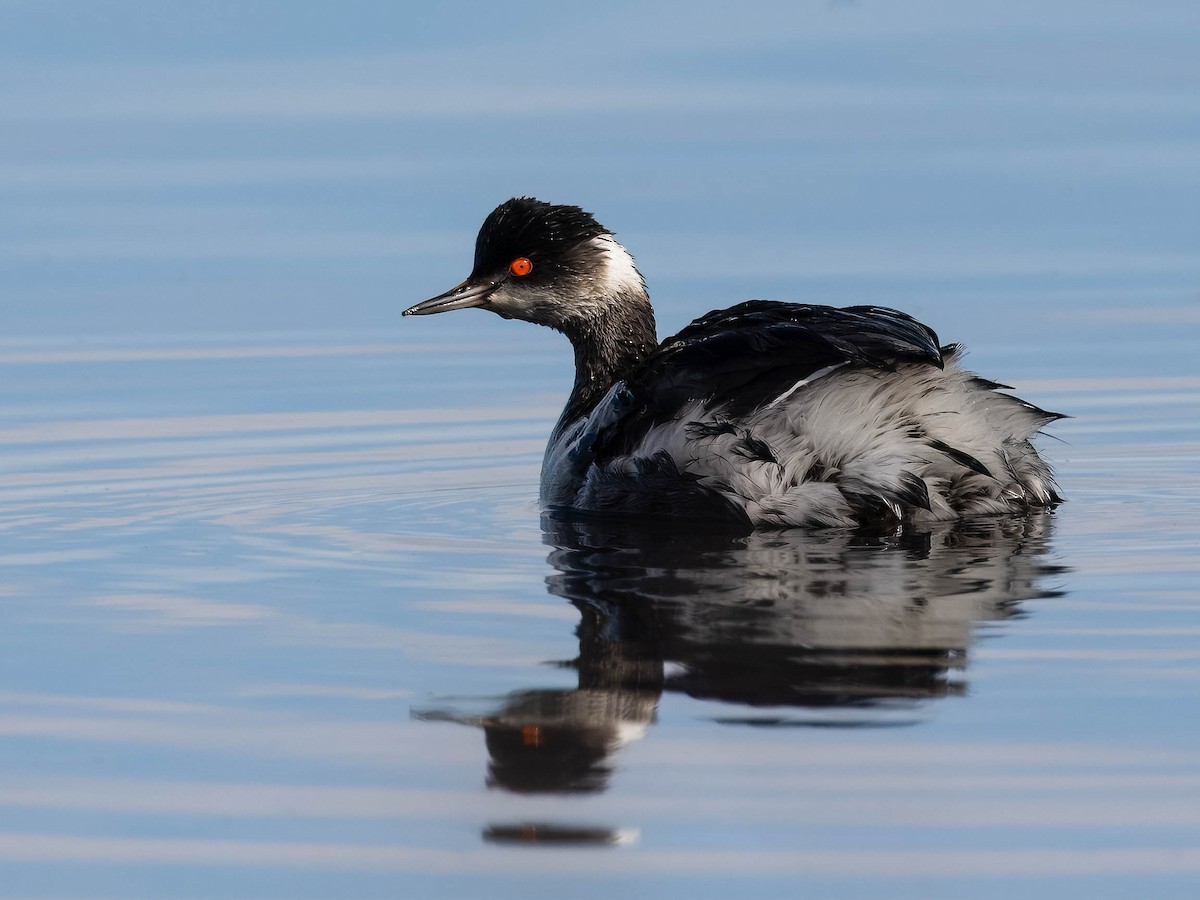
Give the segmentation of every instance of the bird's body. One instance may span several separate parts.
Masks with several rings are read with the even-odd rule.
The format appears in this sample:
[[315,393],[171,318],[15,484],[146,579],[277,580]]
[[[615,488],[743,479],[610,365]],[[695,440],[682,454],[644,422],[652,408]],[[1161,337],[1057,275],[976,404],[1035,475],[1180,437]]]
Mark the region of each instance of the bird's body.
[[903,313],[879,307],[828,307],[754,300],[708,314],[658,345],[648,295],[629,254],[587,212],[520,197],[501,205],[486,220],[477,241],[475,268],[463,285],[405,312],[423,314],[475,305],[556,328],[568,336],[575,348],[577,380],[547,447],[542,469],[541,500],[547,507],[585,512],[707,521],[738,529],[909,523],[1048,506],[1060,500],[1050,469],[1029,442],[1042,426],[1059,417],[1002,392],[1003,387],[959,368],[960,347],[939,345],[935,332]]

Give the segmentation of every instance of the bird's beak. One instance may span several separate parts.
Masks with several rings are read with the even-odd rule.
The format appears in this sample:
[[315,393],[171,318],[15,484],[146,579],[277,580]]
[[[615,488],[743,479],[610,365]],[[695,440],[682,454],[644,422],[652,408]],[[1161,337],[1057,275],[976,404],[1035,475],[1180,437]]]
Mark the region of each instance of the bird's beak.
[[459,309],[484,306],[491,294],[500,286],[499,282],[468,279],[446,292],[417,304],[403,311],[403,316],[416,315],[427,315]]

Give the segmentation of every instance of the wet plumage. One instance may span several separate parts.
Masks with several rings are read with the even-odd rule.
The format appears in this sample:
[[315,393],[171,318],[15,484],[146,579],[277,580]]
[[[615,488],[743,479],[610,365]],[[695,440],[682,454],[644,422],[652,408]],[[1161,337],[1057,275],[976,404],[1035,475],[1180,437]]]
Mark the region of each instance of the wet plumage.
[[659,345],[648,295],[630,256],[591,215],[575,208],[518,197],[499,206],[480,228],[472,274],[453,290],[406,310],[406,314],[424,314],[474,306],[555,328],[567,335],[575,348],[576,380],[543,461],[541,496],[545,506],[591,513],[708,520],[739,529],[903,524],[1054,505],[1060,498],[1050,470],[1030,441],[1043,426],[1060,417],[1002,392],[1006,388],[961,369],[958,345],[941,346],[933,330],[896,310],[869,306],[843,308],[755,300],[708,313]]

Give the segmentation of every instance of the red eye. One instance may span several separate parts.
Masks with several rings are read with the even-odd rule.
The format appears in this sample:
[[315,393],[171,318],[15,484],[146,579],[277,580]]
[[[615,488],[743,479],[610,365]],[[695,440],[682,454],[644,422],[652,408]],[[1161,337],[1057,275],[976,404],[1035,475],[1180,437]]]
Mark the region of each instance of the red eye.
[[533,268],[531,261],[528,258],[522,257],[513,261],[509,267],[510,271],[513,275],[518,277],[527,275]]

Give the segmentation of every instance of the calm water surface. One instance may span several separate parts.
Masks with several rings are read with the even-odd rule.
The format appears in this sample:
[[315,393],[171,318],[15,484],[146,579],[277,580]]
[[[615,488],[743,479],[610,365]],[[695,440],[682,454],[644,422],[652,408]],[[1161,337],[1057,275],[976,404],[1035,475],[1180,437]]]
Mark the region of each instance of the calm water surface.
[[[326,898],[443,897],[1196,898],[1200,889],[1200,205],[1200,23],[1192,2],[766,2],[737,10],[701,4],[504,5],[257,2],[103,4],[61,0],[0,4],[0,277],[0,898]],[[472,311],[401,323],[399,311],[464,277],[477,224],[494,204],[516,193],[584,204],[620,233],[648,278],[664,336],[710,308],[750,297],[899,306],[970,348],[969,364],[1042,406],[1072,414],[1042,443],[1070,500],[1052,514],[973,522],[917,534],[776,533],[735,540],[543,521],[535,502],[541,450],[570,383],[570,351],[558,335]]]
[[[519,895],[551,889],[723,895],[753,888],[782,896],[799,884],[829,896],[926,896],[933,890],[1002,897],[1022,885],[1154,886],[1158,896],[1185,896],[1200,869],[1200,737],[1192,715],[1199,672],[1200,378],[1078,375],[1049,357],[1035,380],[1015,379],[1025,396],[1075,413],[1047,444],[1071,501],[1052,514],[974,522],[921,534],[866,537],[839,532],[765,534],[734,540],[540,521],[535,504],[537,461],[557,403],[541,386],[564,374],[569,355],[508,324],[515,345],[493,361],[452,368],[445,361],[480,352],[475,343],[420,344],[405,330],[326,343],[310,337],[8,343],[4,350],[4,510],[0,846],[10,896],[54,896],[58,885],[98,896],[250,896]],[[379,402],[432,369],[431,392],[478,402],[451,407]]]

